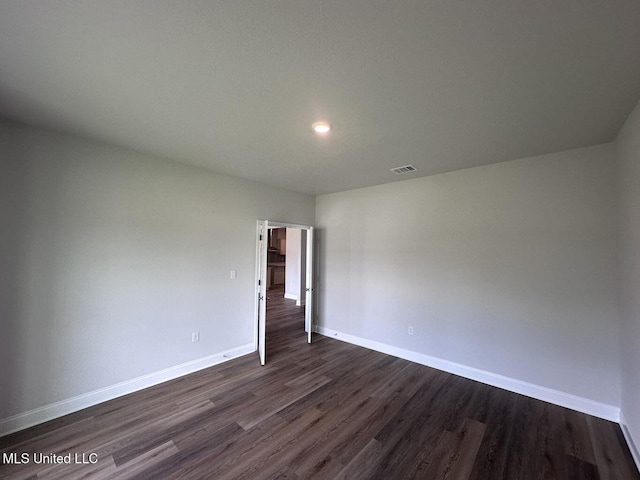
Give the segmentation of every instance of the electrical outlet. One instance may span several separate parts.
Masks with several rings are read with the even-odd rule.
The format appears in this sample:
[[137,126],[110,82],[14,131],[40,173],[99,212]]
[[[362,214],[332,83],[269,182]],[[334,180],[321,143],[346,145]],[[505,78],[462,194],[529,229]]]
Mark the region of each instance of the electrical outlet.
[[409,326],[408,329],[408,335],[414,335],[414,330],[413,326]]
[[231,270],[230,273],[230,279],[236,279],[237,277],[237,271],[235,270]]
[[193,332],[192,335],[192,342],[199,342],[200,338],[200,336],[199,332]]

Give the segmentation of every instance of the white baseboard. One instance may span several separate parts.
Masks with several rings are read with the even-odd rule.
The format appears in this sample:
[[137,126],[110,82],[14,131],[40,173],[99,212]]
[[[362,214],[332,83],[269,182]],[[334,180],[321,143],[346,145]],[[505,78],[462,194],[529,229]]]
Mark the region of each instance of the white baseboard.
[[635,442],[623,412],[621,410],[620,417],[620,426],[637,468],[640,472],[640,451],[638,448],[638,444]]
[[320,334],[343,341],[401,358],[500,388],[601,418],[620,423],[620,409],[617,407],[553,389],[533,384],[512,378],[424,354],[400,348],[318,326],[315,330]]
[[195,372],[255,351],[254,344],[252,343],[192,361],[129,380],[41,407],[0,420],[0,437],[80,410],[131,393]]
[[285,300],[286,299],[296,300],[296,306],[304,306],[305,304],[305,300],[303,299],[299,299],[299,297],[297,295],[285,293],[284,296]]

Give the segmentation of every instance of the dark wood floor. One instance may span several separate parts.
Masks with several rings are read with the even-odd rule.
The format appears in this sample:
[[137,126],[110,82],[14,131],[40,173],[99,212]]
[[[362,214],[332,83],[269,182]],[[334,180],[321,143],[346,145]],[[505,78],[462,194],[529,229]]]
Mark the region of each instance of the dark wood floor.
[[123,397],[0,439],[0,453],[82,454],[97,453],[98,463],[74,465],[0,465],[0,478],[95,478],[328,479],[618,479],[640,479],[616,424],[485,385],[396,358],[320,336],[313,345],[306,344],[303,328],[303,310],[274,290],[268,303],[268,366],[261,367],[256,353]]

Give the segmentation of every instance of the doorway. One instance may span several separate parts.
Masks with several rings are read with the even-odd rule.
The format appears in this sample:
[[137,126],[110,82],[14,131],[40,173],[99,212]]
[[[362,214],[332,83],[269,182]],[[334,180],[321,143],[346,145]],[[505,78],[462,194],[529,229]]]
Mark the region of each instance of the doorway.
[[[282,294],[305,308],[305,330],[308,344],[312,342],[314,299],[313,251],[314,253],[313,227],[304,225],[258,220],[257,224],[256,257],[256,288],[257,292],[255,306],[255,342],[262,366],[266,363],[267,346],[266,341],[267,303],[269,294]],[[286,231],[290,232],[290,237],[287,243]],[[289,282],[287,282],[287,270],[289,270]]]

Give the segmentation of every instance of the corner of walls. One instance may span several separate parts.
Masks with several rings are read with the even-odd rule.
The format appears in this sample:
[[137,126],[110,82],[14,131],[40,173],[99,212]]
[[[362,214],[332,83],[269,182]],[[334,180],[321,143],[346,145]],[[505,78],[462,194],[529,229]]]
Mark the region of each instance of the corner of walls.
[[621,409],[620,414],[620,422],[621,429],[637,468],[640,472],[640,451],[638,447],[639,444],[635,441],[634,437],[629,427],[628,422],[625,416],[623,411]]
[[640,211],[638,207],[640,203],[640,103],[638,103],[625,122],[615,142],[616,154],[618,205],[618,286],[621,330],[620,334],[621,378],[621,426],[636,464],[640,471],[640,404],[638,400],[640,396]]

